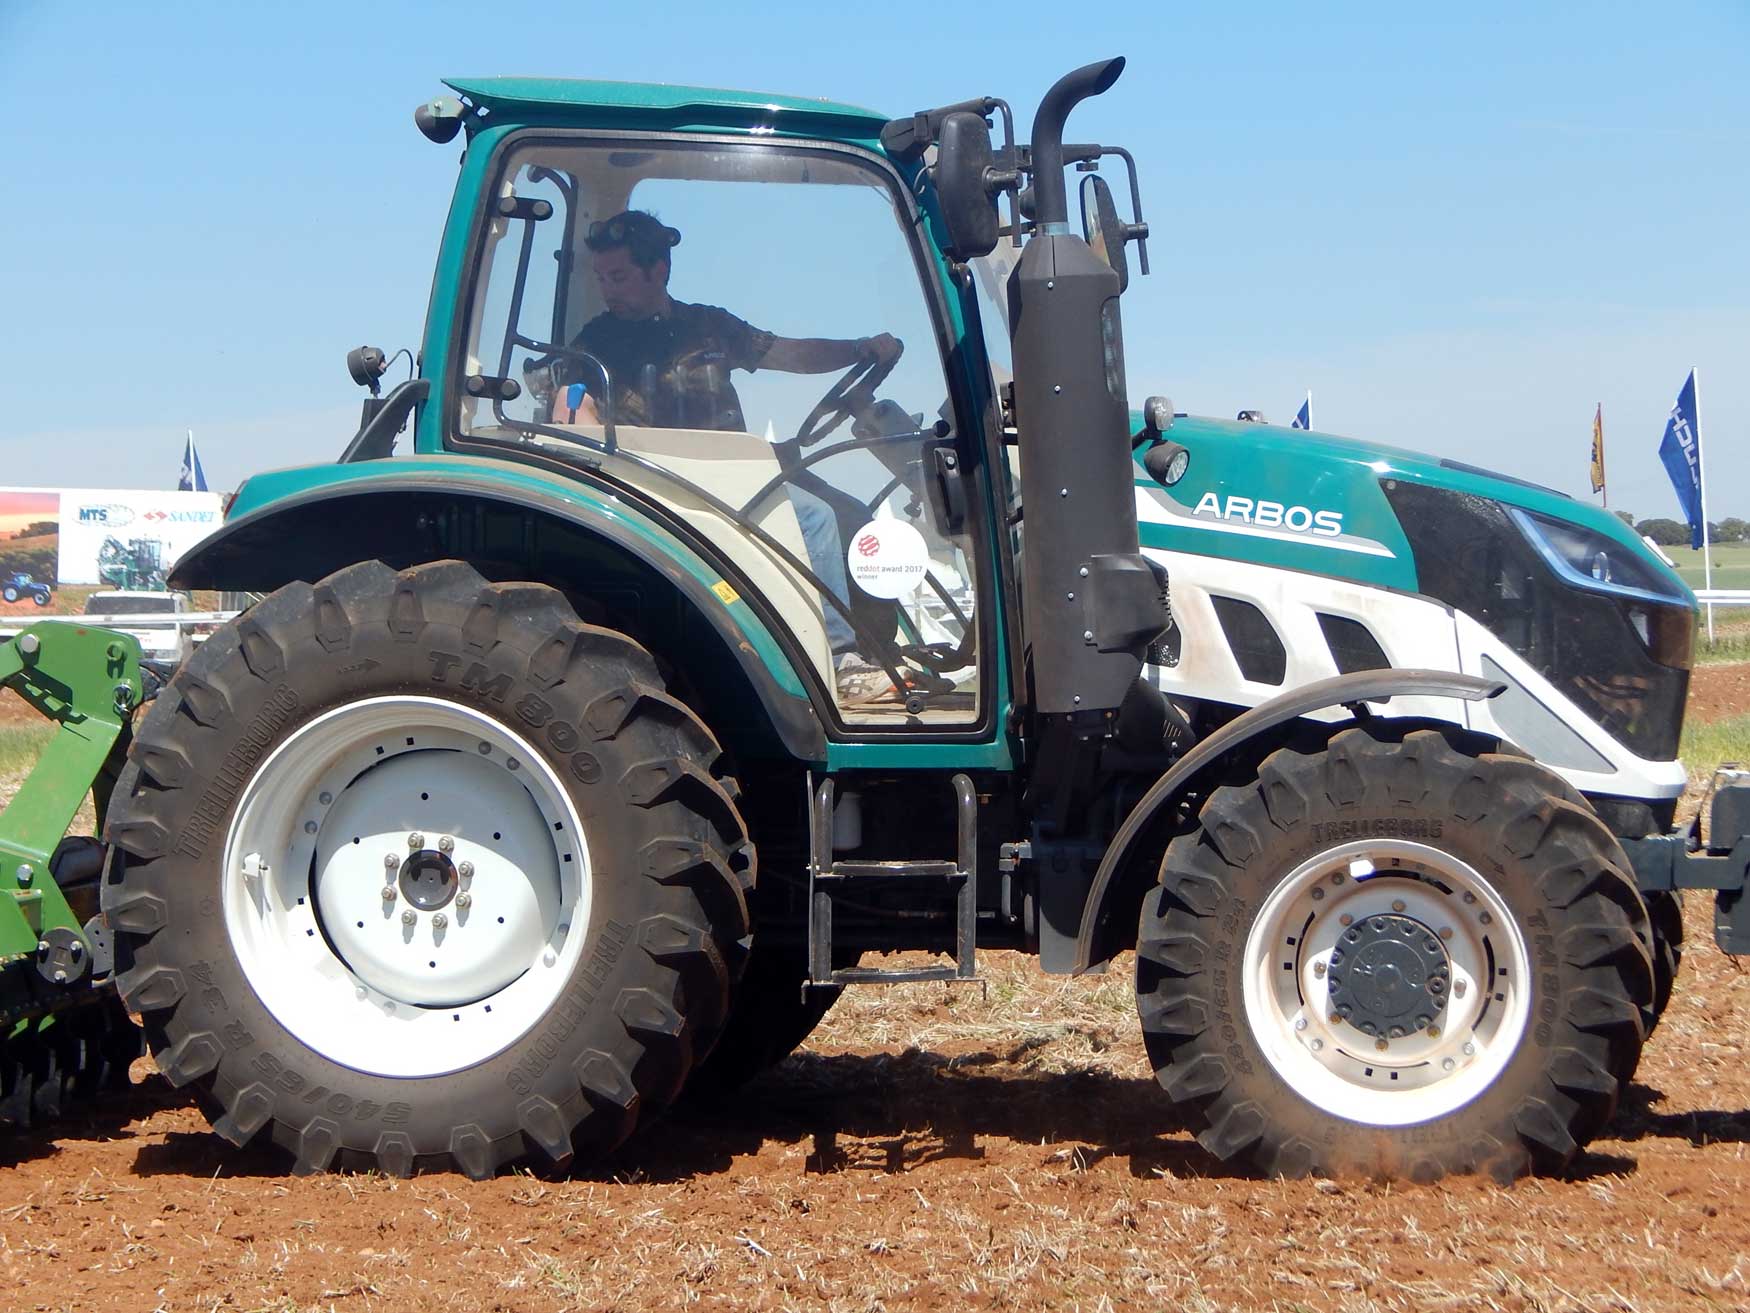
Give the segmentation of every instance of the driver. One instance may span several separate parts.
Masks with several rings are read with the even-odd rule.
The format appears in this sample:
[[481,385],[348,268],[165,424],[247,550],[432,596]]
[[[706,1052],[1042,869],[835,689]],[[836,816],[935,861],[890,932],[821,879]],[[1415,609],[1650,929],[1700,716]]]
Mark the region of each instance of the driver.
[[[890,364],[903,351],[900,341],[888,333],[860,339],[786,338],[758,329],[722,308],[676,301],[668,294],[672,250],[682,235],[646,211],[629,210],[591,225],[585,240],[607,309],[584,326],[571,345],[594,356],[606,367],[612,383],[616,422],[632,425],[746,430],[739,399],[729,378],[730,371],[766,368],[800,374],[833,373],[867,360]],[[591,401],[572,409],[565,390],[556,395],[553,418],[563,421],[597,420]]]
[[[891,365],[904,351],[901,341],[887,333],[859,339],[785,338],[760,330],[722,308],[677,301],[669,295],[670,252],[682,235],[646,211],[628,210],[591,225],[584,241],[607,308],[584,326],[570,345],[600,360],[609,375],[615,422],[627,425],[746,431],[746,421],[729,374],[765,368],[800,374],[830,373],[865,361]],[[850,601],[845,560],[836,519],[825,503],[801,489],[789,489],[813,571],[843,603]],[[841,703],[874,701],[893,693],[892,681],[880,667],[857,652],[854,632],[839,609],[827,604],[823,609]],[[597,408],[588,394],[575,386],[556,389],[551,418],[560,423],[599,423]]]

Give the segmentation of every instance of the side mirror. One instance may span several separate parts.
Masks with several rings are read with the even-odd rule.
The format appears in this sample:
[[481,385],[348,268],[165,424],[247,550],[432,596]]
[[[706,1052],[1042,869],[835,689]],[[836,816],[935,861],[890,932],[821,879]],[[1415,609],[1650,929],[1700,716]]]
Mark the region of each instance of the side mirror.
[[1126,225],[1119,219],[1110,189],[1104,178],[1097,174],[1090,174],[1084,178],[1081,189],[1081,202],[1084,237],[1092,251],[1118,275],[1120,293],[1128,287],[1129,272],[1125,246],[1129,236]]
[[942,122],[934,171],[935,183],[947,238],[944,251],[952,259],[961,263],[990,253],[998,242],[1000,221],[992,180],[995,160],[988,126],[979,115],[967,112],[950,113]]

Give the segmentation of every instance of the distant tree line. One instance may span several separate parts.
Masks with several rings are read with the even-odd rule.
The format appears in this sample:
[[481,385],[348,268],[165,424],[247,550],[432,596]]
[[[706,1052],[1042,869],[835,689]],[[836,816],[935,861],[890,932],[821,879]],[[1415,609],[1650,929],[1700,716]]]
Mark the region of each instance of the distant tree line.
[[[1692,537],[1687,524],[1670,518],[1650,518],[1636,521],[1629,512],[1618,510],[1616,514],[1637,533],[1662,546],[1688,546]],[[1750,522],[1735,516],[1708,523],[1707,540],[1712,544],[1750,541]]]

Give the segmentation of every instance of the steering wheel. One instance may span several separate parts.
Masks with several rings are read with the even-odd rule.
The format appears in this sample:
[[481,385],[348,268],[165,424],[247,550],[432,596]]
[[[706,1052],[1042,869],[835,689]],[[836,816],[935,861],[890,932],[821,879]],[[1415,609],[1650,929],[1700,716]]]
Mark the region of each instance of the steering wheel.
[[801,447],[811,446],[829,435],[873,399],[874,391],[891,373],[900,358],[896,355],[890,359],[875,357],[857,361],[840,377],[809,413],[798,430],[795,440]]

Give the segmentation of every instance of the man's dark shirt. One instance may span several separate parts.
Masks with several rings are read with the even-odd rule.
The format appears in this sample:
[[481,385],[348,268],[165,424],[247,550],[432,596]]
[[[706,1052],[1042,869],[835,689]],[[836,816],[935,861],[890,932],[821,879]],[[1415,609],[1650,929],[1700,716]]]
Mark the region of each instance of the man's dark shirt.
[[672,302],[670,313],[642,320],[626,320],[605,312],[586,324],[572,344],[595,357],[609,372],[614,421],[625,425],[745,431],[745,419],[729,374],[735,369],[755,370],[775,340],[773,334],[759,330],[719,307]]

